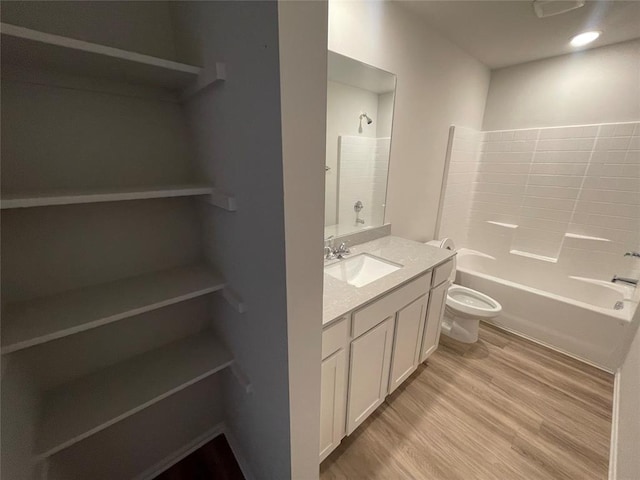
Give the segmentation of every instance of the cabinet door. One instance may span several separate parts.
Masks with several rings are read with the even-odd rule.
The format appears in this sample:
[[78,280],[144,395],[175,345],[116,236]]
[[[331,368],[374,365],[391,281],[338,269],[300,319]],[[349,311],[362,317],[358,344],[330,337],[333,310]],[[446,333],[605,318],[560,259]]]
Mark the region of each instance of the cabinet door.
[[395,325],[393,350],[390,381],[389,389],[389,393],[393,392],[403,381],[415,371],[419,362],[422,340],[427,296],[422,296],[399,311],[396,318]]
[[347,424],[347,434],[351,434],[384,400],[387,392],[393,339],[394,317],[389,317],[377,326],[355,340],[351,344],[349,382]]
[[442,320],[444,313],[449,282],[447,281],[436,287],[431,290],[429,297],[428,307],[422,343],[422,352],[420,360],[422,362],[426,360],[437,348],[439,340]]
[[320,462],[338,446],[345,434],[346,392],[345,388],[346,374],[346,354],[344,349],[341,349],[321,363],[321,399],[320,422]]

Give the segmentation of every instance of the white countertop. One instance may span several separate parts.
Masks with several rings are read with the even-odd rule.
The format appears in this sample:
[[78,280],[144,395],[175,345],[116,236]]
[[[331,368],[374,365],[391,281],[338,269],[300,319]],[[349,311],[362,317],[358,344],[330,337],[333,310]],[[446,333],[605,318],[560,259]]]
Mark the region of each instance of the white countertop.
[[[351,253],[346,259],[361,253],[368,253],[404,266],[402,268],[362,287],[355,287],[324,273],[323,312],[323,327],[346,314],[443,263],[453,256],[455,252],[431,246],[394,236],[389,236],[350,247]],[[328,265],[336,262],[333,260],[324,263]]]

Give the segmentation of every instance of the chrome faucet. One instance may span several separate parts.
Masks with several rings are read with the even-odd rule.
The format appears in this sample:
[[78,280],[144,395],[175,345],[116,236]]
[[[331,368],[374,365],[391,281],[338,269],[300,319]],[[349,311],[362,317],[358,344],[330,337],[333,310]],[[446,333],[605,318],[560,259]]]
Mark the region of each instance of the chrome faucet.
[[627,256],[640,258],[640,252],[632,251],[631,252],[627,252],[623,255],[626,257]]
[[345,256],[350,254],[350,251],[347,246],[345,242],[342,242],[340,245],[334,252],[337,258],[341,259]]
[[335,236],[331,235],[325,239],[324,254],[325,261],[326,260],[331,260],[335,258],[336,258],[334,250],[335,250],[334,245],[334,237]]
[[613,283],[618,283],[616,282],[624,283],[629,285],[636,286],[638,285],[638,279],[634,279],[622,277],[619,277],[615,274],[612,280]]
[[345,242],[342,242],[339,247],[336,248],[334,245],[334,239],[333,235],[325,239],[324,256],[325,260],[341,259],[347,255],[351,253]]

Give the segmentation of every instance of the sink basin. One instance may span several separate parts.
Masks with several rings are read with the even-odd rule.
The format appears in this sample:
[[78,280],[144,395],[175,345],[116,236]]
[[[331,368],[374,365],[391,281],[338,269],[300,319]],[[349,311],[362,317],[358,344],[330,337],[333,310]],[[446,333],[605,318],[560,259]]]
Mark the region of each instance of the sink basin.
[[360,254],[349,258],[341,260],[325,267],[324,271],[331,276],[356,287],[361,287],[381,278],[402,268],[402,266],[374,256],[369,254]]

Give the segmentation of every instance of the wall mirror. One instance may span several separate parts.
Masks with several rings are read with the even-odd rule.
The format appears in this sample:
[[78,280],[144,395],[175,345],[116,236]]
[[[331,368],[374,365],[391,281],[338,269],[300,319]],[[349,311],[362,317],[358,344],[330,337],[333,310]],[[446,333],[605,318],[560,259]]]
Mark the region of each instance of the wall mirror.
[[350,58],[328,51],[327,111],[327,125],[325,179],[325,237],[342,235],[365,229],[383,225],[384,221],[396,81],[395,75]]

